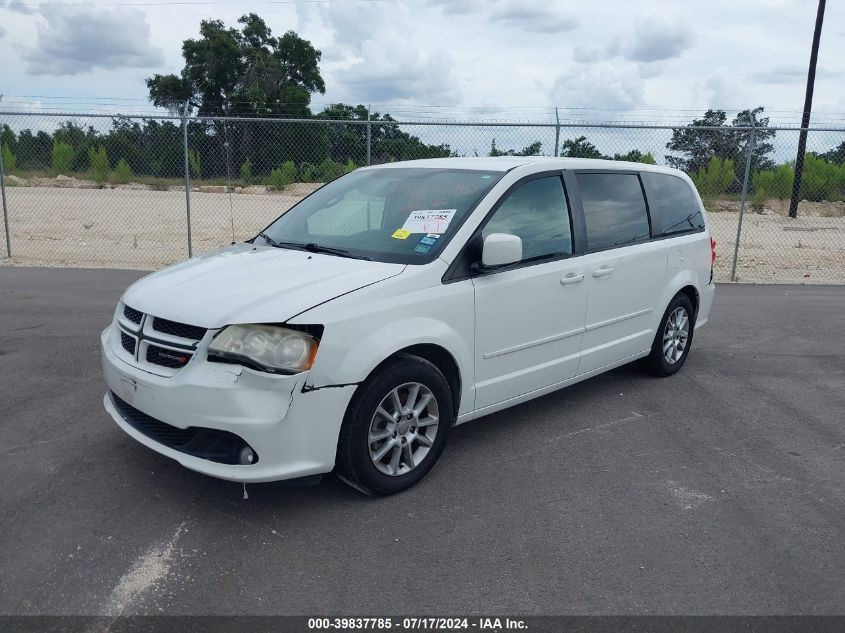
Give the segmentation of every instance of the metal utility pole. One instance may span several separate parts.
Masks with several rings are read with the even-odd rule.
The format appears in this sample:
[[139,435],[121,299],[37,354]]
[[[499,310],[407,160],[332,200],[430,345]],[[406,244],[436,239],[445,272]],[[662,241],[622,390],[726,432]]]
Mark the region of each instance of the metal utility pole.
[[[2,150],[2,144],[0,144],[0,194],[2,197],[2,202],[6,248],[7,257],[11,259],[12,253],[11,254],[10,232],[6,196],[5,185],[5,167],[3,163]],[[2,101],[3,94],[0,94],[0,101]]]
[[186,100],[184,105],[182,122],[183,126],[183,147],[184,169],[184,176],[186,200],[187,232],[188,258],[192,257],[192,242],[190,198],[190,181],[188,137],[188,123],[189,101]]
[[366,155],[366,162],[368,166],[371,164],[371,105],[367,105],[367,110],[366,137],[367,138]]
[[751,123],[752,127],[746,153],[746,162],[741,195],[740,206],[734,254],[731,273],[731,281],[737,282],[736,274],[739,246],[741,237],[743,220],[747,197],[749,180],[752,164],[752,158],[755,146],[756,127],[756,123],[754,115],[752,110],[751,117]]
[[807,138],[807,128],[809,127],[819,45],[826,0],[819,0],[816,19],[808,73],[804,106],[802,115],[801,130],[799,134],[799,139],[789,211],[789,217],[797,218],[797,209],[799,200]]
[[554,156],[557,157],[559,156],[559,145],[560,129],[561,131],[558,109],[559,108],[555,107],[556,125],[555,147]]

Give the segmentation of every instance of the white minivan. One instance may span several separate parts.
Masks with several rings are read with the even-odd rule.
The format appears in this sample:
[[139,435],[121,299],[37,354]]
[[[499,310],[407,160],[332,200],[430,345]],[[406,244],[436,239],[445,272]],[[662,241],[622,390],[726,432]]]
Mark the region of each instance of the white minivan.
[[554,391],[637,359],[658,376],[676,373],[687,359],[695,329],[706,323],[714,295],[713,264],[715,253],[704,208],[691,180],[681,171],[637,163],[541,157],[421,159],[359,169],[314,191],[250,240],[166,268],[135,282],[122,296],[110,326],[102,332],[102,364],[108,388],[103,404],[116,423],[136,440],[198,472],[240,482],[274,481],[335,472],[347,483],[369,494],[389,494],[405,489],[424,477],[442,453],[451,427]]

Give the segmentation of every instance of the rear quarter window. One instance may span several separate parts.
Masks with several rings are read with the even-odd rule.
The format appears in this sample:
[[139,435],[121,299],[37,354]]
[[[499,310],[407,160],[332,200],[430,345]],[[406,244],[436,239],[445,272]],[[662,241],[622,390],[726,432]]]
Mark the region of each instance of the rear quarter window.
[[649,203],[659,211],[661,227],[659,232],[664,235],[704,230],[704,218],[697,198],[689,184],[679,177],[669,174],[656,173],[652,172],[647,175],[650,182]]

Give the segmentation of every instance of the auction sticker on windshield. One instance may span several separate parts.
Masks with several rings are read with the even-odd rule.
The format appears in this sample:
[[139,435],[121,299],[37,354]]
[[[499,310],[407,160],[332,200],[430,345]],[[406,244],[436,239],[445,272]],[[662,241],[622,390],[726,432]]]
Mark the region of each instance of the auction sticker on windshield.
[[443,210],[420,210],[412,212],[402,226],[403,229],[412,233],[442,234],[446,232],[451,220],[458,209],[447,209]]

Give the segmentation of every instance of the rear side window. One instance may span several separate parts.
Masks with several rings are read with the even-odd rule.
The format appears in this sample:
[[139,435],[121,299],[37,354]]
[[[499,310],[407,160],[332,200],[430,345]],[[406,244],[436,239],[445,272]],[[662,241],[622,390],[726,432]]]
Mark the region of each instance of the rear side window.
[[587,232],[588,250],[592,251],[644,241],[650,238],[649,220],[641,184],[638,176],[634,174],[616,173],[575,173],[583,206]]
[[682,179],[669,174],[649,173],[648,177],[651,185],[650,194],[654,194],[654,201],[650,198],[650,202],[659,210],[661,223],[661,233],[665,235],[676,233],[700,230],[704,229],[704,219],[697,199],[689,185]]

